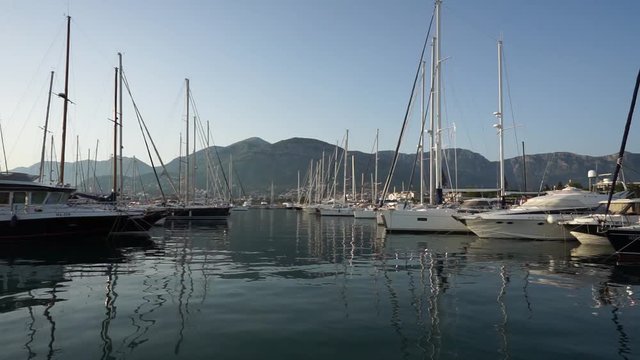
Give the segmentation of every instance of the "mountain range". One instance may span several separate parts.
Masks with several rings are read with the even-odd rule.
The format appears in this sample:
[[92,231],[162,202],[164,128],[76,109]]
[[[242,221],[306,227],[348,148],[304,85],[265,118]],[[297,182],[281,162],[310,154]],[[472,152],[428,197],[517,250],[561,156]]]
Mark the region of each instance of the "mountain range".
[[[292,194],[298,186],[298,175],[302,186],[308,181],[308,173],[312,160],[315,167],[324,154],[325,165],[336,152],[336,145],[309,138],[292,138],[271,144],[256,136],[225,147],[214,146],[196,152],[196,183],[198,188],[205,188],[207,183],[207,162],[213,168],[224,169],[224,177],[229,180],[229,171],[231,163],[234,197],[249,196],[256,198],[266,198],[270,196],[272,183],[275,195]],[[611,173],[615,168],[616,154],[594,157],[565,152],[526,155],[526,164],[521,157],[505,159],[505,177],[508,190],[525,191],[524,173],[526,167],[526,191],[533,191],[571,182],[584,186],[588,185],[587,171],[594,170],[601,174]],[[444,174],[450,187],[465,188],[496,188],[498,183],[498,162],[488,160],[480,154],[464,149],[448,149],[444,152],[446,160]],[[82,191],[108,193],[111,188],[112,161],[108,160],[95,162],[85,160],[77,163],[70,162],[65,165],[66,182],[76,186]],[[142,190],[155,196],[160,193],[153,167],[139,159],[123,158],[125,191],[132,189],[138,192]],[[419,171],[416,164],[416,154],[399,154],[397,166],[391,185],[391,190],[417,189]],[[351,173],[351,156],[355,162],[356,185],[358,193],[364,181],[366,189],[370,189],[375,166],[375,154],[349,150],[348,174]],[[164,170],[154,158],[155,170],[159,177],[163,192],[168,195],[174,192],[166,175],[170,173],[175,188],[179,190],[178,174],[183,159],[177,158],[165,163]],[[388,173],[394,156],[394,151],[378,151],[378,182],[383,184]],[[640,165],[640,155],[627,152],[624,164],[626,169],[638,169]],[[28,167],[15,168],[11,171],[39,174],[39,163]],[[49,168],[53,170],[50,177],[57,178],[57,167],[46,162],[45,178],[50,175]],[[625,182],[639,181],[637,172],[627,171]],[[342,167],[341,163],[337,180],[338,188],[342,188]],[[342,157],[343,148],[338,148],[338,157]],[[425,162],[425,174],[428,174],[428,162]]]

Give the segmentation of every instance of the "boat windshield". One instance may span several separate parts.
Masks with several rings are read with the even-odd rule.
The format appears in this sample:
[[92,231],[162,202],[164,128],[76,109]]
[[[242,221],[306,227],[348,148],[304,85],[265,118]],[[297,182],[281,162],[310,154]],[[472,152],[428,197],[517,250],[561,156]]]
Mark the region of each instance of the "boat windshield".
[[30,203],[34,205],[38,205],[43,204],[44,201],[46,197],[47,193],[46,191],[35,191],[31,193],[31,199]]

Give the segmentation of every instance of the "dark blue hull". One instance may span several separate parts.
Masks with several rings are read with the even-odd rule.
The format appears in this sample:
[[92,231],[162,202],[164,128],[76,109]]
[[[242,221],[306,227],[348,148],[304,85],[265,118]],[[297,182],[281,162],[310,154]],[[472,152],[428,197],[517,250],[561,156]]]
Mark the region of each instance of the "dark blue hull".
[[632,261],[640,260],[640,229],[636,228],[611,228],[606,233],[607,237],[614,248],[619,257],[625,260],[634,260]]
[[81,216],[67,216],[40,218],[21,218],[18,214],[14,219],[8,220],[0,221],[0,240],[43,239],[63,238],[107,235],[128,222],[129,215],[115,213],[111,215]]

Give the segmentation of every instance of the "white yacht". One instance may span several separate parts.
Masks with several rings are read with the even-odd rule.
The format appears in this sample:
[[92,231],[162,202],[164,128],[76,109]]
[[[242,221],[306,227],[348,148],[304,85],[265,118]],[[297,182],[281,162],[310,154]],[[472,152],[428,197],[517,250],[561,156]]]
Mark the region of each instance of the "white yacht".
[[498,204],[498,199],[492,198],[476,198],[466,200],[459,206],[421,207],[409,209],[385,209],[379,211],[383,224],[388,232],[420,232],[443,233],[466,233],[471,232],[465,225],[455,219],[454,215],[460,216],[495,209]]
[[[587,191],[568,186],[561,190],[550,191],[544,195],[532,198],[521,205],[505,210],[493,211],[463,216],[456,216],[457,220],[466,225],[467,228],[481,238],[511,238],[522,239],[555,240],[576,239],[565,228],[556,224],[561,221],[569,221],[576,217],[590,212],[598,206],[601,201],[607,200],[607,194],[601,194]],[[621,197],[618,193],[616,198]]]
[[617,227],[638,224],[640,220],[640,198],[633,199],[620,199],[612,200],[609,207],[609,212],[605,214],[606,210],[607,201],[602,201],[599,206],[591,214],[574,218],[573,220],[558,222],[561,225],[583,244],[602,245],[611,245],[606,235],[606,230]]

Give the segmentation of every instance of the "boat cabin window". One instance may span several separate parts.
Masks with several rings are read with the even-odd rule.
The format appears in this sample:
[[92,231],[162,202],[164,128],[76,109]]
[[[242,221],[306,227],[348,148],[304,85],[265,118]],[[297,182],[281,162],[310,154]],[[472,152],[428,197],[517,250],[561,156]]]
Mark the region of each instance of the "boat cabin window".
[[8,192],[0,192],[0,205],[9,205],[10,193]]
[[610,208],[610,213],[615,214],[628,214],[629,212],[628,213],[629,204],[627,203],[613,203],[613,201],[610,205],[609,210]]
[[47,195],[47,192],[45,191],[35,191],[31,193],[31,199],[30,203],[34,205],[38,205],[43,204],[44,201]]
[[13,195],[13,204],[24,204],[26,201],[26,192],[14,192]]
[[62,195],[64,195],[63,193],[57,192],[51,192],[50,191],[49,196],[46,201],[46,204],[57,204],[61,203]]
[[628,203],[626,207],[621,213],[625,215],[639,215],[640,213],[640,203]]

